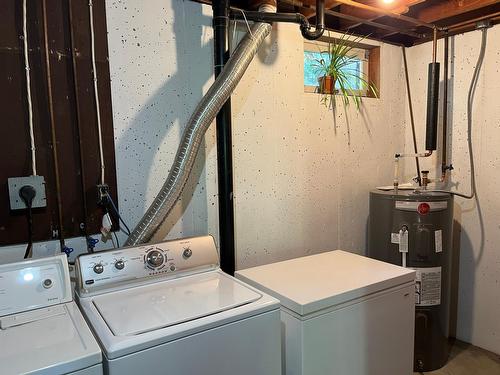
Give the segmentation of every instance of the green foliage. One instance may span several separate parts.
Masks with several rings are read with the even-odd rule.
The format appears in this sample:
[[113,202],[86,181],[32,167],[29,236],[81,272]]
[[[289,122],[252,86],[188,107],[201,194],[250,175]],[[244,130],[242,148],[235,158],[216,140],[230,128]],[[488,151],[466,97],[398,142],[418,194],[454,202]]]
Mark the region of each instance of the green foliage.
[[[327,55],[329,59],[322,58],[316,59],[314,65],[319,75],[332,77],[338,88],[338,93],[341,97],[344,105],[349,105],[351,100],[353,100],[358,110],[362,101],[361,90],[371,93],[374,97],[378,97],[378,89],[368,78],[366,74],[350,67],[357,59],[352,50],[364,39],[361,37],[356,37],[349,34],[342,34],[340,38],[334,39],[328,43],[328,49],[320,51],[321,55]],[[323,92],[320,86],[321,98],[321,103],[330,108],[335,108],[336,104],[336,93]],[[353,81],[358,82],[359,87],[355,89],[351,86]]]

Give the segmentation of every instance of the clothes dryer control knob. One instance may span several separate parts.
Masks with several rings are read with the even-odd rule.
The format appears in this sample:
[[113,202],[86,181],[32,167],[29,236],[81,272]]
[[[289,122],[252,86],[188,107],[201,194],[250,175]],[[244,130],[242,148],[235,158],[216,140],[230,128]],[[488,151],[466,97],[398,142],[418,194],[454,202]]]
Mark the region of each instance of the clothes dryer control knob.
[[192,255],[192,250],[190,248],[186,248],[183,252],[183,258],[187,259],[191,257]]
[[98,263],[94,265],[93,270],[95,273],[100,274],[104,271],[104,266],[100,263]]
[[161,251],[156,250],[152,250],[148,252],[146,257],[146,261],[148,265],[154,268],[156,268],[160,266],[164,263],[164,256]]
[[114,264],[114,265],[117,270],[121,270],[124,269],[125,265],[124,261],[122,260],[117,260]]

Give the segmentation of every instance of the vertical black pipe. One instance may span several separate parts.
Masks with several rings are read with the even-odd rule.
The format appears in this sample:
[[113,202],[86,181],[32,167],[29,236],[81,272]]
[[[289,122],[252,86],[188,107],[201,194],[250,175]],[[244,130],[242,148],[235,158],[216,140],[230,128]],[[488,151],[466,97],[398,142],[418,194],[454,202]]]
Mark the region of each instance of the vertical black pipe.
[[439,86],[439,63],[434,62],[429,64],[428,77],[428,86],[427,109],[426,134],[426,150],[429,151],[436,150],[437,144],[437,128],[438,108]]
[[437,54],[437,42],[438,32],[437,28],[434,28],[432,63],[429,64],[428,75],[428,88],[427,107],[426,130],[426,151],[432,151],[437,149],[437,126],[438,110],[439,88],[439,78],[440,64],[436,62]]
[[[219,112],[216,118],[217,162],[218,176],[218,193],[219,215],[219,240],[221,269],[227,273],[233,275],[235,270],[234,216],[233,205],[233,181],[232,148],[231,111],[231,102],[229,98]],[[229,18],[228,19],[229,5],[229,0],[216,0],[212,2],[213,18],[214,40],[214,68],[216,77],[219,75],[228,59],[229,55],[227,39]]]

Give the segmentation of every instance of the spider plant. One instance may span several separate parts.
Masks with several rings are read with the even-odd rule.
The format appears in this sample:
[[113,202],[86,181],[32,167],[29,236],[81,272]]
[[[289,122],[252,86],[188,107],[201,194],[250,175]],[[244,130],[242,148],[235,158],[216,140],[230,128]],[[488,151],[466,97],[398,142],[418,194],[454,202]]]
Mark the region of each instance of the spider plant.
[[378,98],[378,89],[368,78],[366,74],[353,67],[358,59],[352,50],[364,39],[360,37],[355,37],[349,34],[343,34],[339,37],[328,42],[327,50],[319,51],[322,57],[315,60],[314,66],[319,77],[319,91],[322,95],[321,99],[321,103],[330,108],[335,108],[336,104],[336,92],[341,96],[343,104],[348,106],[352,99],[359,110],[362,99],[362,92],[367,92]]

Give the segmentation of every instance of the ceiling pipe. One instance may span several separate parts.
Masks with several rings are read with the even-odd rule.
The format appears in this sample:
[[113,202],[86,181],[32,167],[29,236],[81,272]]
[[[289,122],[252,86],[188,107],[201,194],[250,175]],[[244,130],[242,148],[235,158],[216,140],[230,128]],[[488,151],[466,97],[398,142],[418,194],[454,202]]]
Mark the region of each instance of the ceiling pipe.
[[231,9],[230,14],[231,18],[258,22],[267,22],[271,23],[276,22],[292,23],[299,24],[302,36],[308,40],[315,40],[321,37],[325,30],[325,11],[324,0],[316,0],[316,8],[317,12],[316,17],[316,21],[314,29],[305,16],[300,13],[272,13],[256,11],[248,11],[240,9]]

